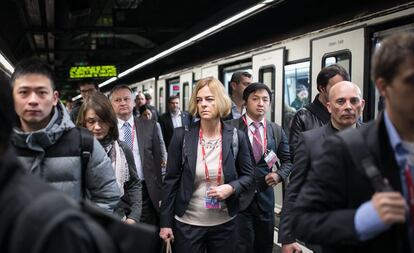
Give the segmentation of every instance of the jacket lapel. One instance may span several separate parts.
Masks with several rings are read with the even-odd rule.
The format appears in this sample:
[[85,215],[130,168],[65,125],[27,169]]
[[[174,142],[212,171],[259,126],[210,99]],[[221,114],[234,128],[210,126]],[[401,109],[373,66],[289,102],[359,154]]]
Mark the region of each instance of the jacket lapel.
[[184,151],[186,155],[188,158],[190,169],[192,173],[193,179],[195,175],[196,164],[197,160],[197,155],[199,136],[198,137],[199,131],[199,122],[191,127],[189,133],[184,135],[186,146]]
[[[226,161],[228,154],[229,156],[230,147],[232,147],[233,138],[233,134],[234,128],[228,125],[221,122],[222,126],[222,160],[223,162]],[[223,164],[223,169],[224,167],[224,162]]]
[[139,118],[134,117],[135,127],[135,132],[137,139],[138,144],[139,152],[142,168],[144,168],[144,138],[146,134],[145,132],[144,134],[145,129],[142,124],[142,120],[137,119]]

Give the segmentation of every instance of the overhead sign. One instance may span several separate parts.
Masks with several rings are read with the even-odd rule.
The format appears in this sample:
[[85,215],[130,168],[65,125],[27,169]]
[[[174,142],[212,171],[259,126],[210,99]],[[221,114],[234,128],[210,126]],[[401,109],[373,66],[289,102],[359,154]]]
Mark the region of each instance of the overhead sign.
[[92,78],[97,78],[116,77],[117,75],[117,70],[115,66],[113,65],[106,65],[102,66],[74,66],[70,68],[70,77],[71,79]]

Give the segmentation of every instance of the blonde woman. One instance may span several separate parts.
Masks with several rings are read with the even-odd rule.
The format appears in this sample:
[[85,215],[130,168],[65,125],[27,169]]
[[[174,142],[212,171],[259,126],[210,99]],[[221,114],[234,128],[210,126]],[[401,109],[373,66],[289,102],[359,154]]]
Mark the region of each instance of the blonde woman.
[[[224,123],[219,119],[229,115],[231,108],[231,102],[225,91],[221,82],[214,78],[210,77],[199,80],[191,96],[189,112],[201,120],[192,125],[187,131],[183,128],[176,128],[170,144],[166,175],[163,187],[163,198],[161,210],[161,224],[160,237],[164,240],[174,239],[174,252],[201,252],[228,253],[235,252],[236,228],[236,215],[238,211],[240,193],[252,186],[253,182],[253,169],[245,134]],[[236,137],[237,144],[233,143]]]

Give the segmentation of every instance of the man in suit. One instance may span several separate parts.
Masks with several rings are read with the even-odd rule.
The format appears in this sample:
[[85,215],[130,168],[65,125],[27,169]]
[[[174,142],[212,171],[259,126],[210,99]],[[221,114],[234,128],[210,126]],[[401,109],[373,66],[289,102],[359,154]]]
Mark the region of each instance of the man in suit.
[[234,72],[232,76],[230,81],[231,93],[232,106],[230,114],[223,120],[239,119],[245,112],[243,96],[243,93],[244,89],[250,85],[252,81],[252,77],[250,73],[245,71],[236,71],[238,72]]
[[[265,84],[259,83],[252,83],[243,91],[243,98],[245,102],[246,114],[240,118],[229,121],[228,123],[237,128],[245,132],[249,138],[249,149],[255,173],[255,185],[239,198],[241,202],[240,207],[241,212],[238,217],[238,228],[239,232],[238,249],[239,252],[250,252],[271,253],[273,248],[274,220],[274,207],[275,203],[273,187],[282,182],[286,182],[291,170],[290,156],[287,138],[280,126],[265,119],[266,112],[267,112],[271,103],[271,91]],[[272,168],[277,168],[276,172]]]
[[[372,62],[372,77],[380,94],[384,97],[386,110],[377,120],[362,128],[343,131],[328,138],[324,146],[324,154],[312,164],[312,168],[295,204],[292,220],[293,229],[298,238],[310,242],[321,244],[324,252],[377,252],[414,252],[413,244],[414,198],[414,188],[413,184],[414,170],[414,99],[414,33],[399,33],[383,40],[374,54]],[[365,150],[371,160],[370,166],[365,166],[367,159],[360,159],[365,162],[359,165],[352,159]]]
[[168,149],[170,142],[174,132],[174,129],[180,127],[184,127],[188,129],[191,122],[191,117],[187,112],[181,111],[179,103],[180,101],[178,96],[174,95],[168,98],[168,108],[169,112],[164,113],[160,118],[159,121],[164,139],[167,149]]
[[[321,156],[322,148],[323,144],[327,137],[337,132],[350,127],[359,127],[361,125],[358,119],[363,110],[365,102],[362,98],[360,89],[357,85],[347,81],[343,81],[336,84],[331,89],[329,93],[329,100],[327,103],[327,108],[330,114],[330,122],[322,127],[307,131],[301,133],[294,157],[293,169],[290,175],[290,180],[288,184],[281,217],[278,242],[282,244],[282,253],[291,253],[300,251],[295,242],[297,240],[291,230],[291,215],[298,194],[306,179],[308,172],[311,167],[311,162]],[[307,246],[315,252],[320,252],[320,249],[312,245]]]
[[159,225],[159,209],[161,198],[162,185],[161,168],[161,153],[156,123],[156,121],[137,118],[132,115],[133,104],[132,95],[132,90],[126,85],[118,85],[113,88],[110,95],[111,102],[118,119],[118,126],[120,133],[120,139],[128,144],[133,153],[138,175],[142,183],[142,209],[141,222],[155,225]]
[[307,105],[298,111],[293,118],[291,124],[290,132],[289,134],[290,150],[293,161],[293,157],[300,133],[309,130],[320,127],[328,123],[330,119],[329,112],[327,108],[328,94],[329,90],[337,83],[341,81],[350,81],[349,73],[340,65],[335,64],[324,68],[318,73],[317,80],[317,88],[319,92],[315,97],[312,103]]

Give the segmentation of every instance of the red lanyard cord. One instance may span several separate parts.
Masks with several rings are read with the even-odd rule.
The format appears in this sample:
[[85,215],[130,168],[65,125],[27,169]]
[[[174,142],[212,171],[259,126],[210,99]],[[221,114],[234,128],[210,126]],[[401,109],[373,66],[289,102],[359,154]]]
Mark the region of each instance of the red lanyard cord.
[[246,117],[247,116],[243,116],[242,119],[254,138],[262,145],[263,149],[263,151],[264,155],[267,148],[267,129],[266,120],[264,120],[264,131],[263,129],[264,134],[263,139],[263,143],[250,128],[247,122]]
[[414,184],[412,176],[410,171],[410,167],[407,163],[405,170],[404,171],[406,182],[409,200],[410,209],[411,215],[411,221],[414,225]]
[[[200,126],[199,135],[200,142],[202,154],[203,157],[202,158],[204,162],[205,167],[205,171],[206,181],[209,182],[210,182],[209,170],[208,169],[207,163],[205,157],[205,151],[203,137],[203,133],[201,128]],[[220,151],[219,162],[217,172],[217,185],[220,185],[221,181],[222,173],[222,132],[220,132]]]

